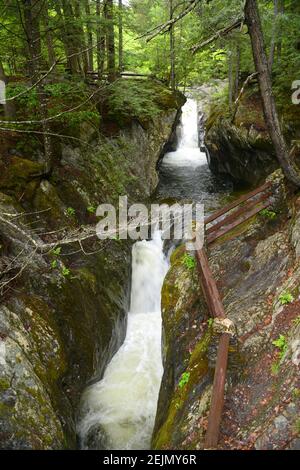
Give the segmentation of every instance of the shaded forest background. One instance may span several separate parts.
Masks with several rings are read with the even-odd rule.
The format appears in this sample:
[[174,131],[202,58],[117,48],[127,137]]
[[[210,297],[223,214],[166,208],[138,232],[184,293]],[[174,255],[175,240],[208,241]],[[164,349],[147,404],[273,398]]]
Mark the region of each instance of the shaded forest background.
[[[2,134],[13,130],[43,135],[46,162],[49,170],[54,159],[50,135],[57,133],[61,124],[75,125],[82,120],[88,120],[98,126],[101,115],[97,106],[104,92],[108,97],[110,109],[114,112],[143,113],[154,118],[156,109],[151,98],[153,90],[130,79],[133,75],[154,77],[174,89],[208,82],[212,79],[228,79],[228,85],[217,99],[221,105],[231,109],[245,81],[255,70],[248,29],[243,20],[244,0],[215,1],[177,0],[0,0],[0,79],[6,83],[7,100],[1,124]],[[299,36],[300,4],[298,0],[260,0],[258,4],[261,18],[273,88],[280,113],[292,121],[297,107],[291,106],[292,84],[298,77],[300,66],[300,40]],[[160,28],[160,26],[182,15],[180,20]]]

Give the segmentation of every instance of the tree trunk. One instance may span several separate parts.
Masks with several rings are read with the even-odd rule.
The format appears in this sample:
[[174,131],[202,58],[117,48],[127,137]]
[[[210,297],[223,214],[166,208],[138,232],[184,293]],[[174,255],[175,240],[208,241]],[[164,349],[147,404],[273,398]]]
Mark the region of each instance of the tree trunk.
[[120,75],[122,73],[124,69],[123,58],[123,1],[121,0],[119,0],[119,71]]
[[[176,86],[175,65],[175,27],[173,24],[170,29],[170,82],[172,90],[175,90]],[[174,9],[173,0],[169,0],[170,6],[170,19],[173,19]]]
[[[83,66],[81,70],[83,71],[84,76],[86,76],[89,66],[89,58],[87,49],[87,45],[85,41],[85,36],[82,24],[81,25],[82,19],[81,4],[80,0],[74,0],[74,7],[75,17],[74,15],[71,3],[69,0],[68,1],[69,4],[68,9],[70,11],[69,16],[73,21],[72,30],[73,41],[75,44],[77,53],[79,53],[78,58],[81,57],[82,63]],[[65,2],[68,0],[62,0]],[[74,19],[76,20],[74,24]]]
[[89,0],[85,0],[85,9],[87,20],[86,18],[87,35],[88,41],[87,39],[88,49],[88,58],[89,72],[93,72],[94,68],[93,59],[93,34],[91,22],[91,15],[90,4]]
[[108,78],[109,82],[113,82],[116,78],[115,52],[114,29],[113,1],[114,0],[104,0],[104,14],[106,21],[106,35],[107,57],[107,64]]
[[[40,21],[39,16],[40,12],[37,6],[37,2],[33,0],[23,0],[24,14],[24,21],[28,48],[30,55],[29,59],[30,69],[32,74],[31,79],[33,83],[37,82],[41,77],[41,46],[39,25]],[[41,114],[44,146],[45,162],[45,171],[48,172],[52,169],[53,156],[51,138],[50,134],[51,130],[49,123],[45,121],[48,117],[47,104],[47,98],[42,80],[40,81],[36,87],[38,97],[40,116]]]
[[228,95],[230,109],[232,107],[233,103],[234,86],[233,69],[233,55],[231,49],[228,54],[228,74],[229,86],[229,90]]
[[270,48],[269,61],[268,61],[270,73],[272,71],[274,61],[276,46],[278,38],[278,25],[277,25],[279,10],[279,0],[274,0],[274,16],[272,32],[271,44]]
[[296,168],[290,160],[287,145],[284,138],[280,124],[273,93],[271,79],[269,70],[267,57],[264,44],[264,40],[260,18],[257,4],[257,0],[246,0],[245,9],[245,18],[248,28],[251,40],[254,61],[258,77],[265,119],[275,150],[277,158],[282,168],[287,179],[300,188],[300,175]]
[[241,52],[240,45],[238,44],[236,48],[236,61],[235,76],[234,87],[234,91],[233,96],[234,94],[234,100],[236,100],[238,96],[239,92],[239,80],[240,70]]
[[60,20],[62,27],[62,33],[61,38],[64,45],[68,69],[70,70],[71,74],[76,74],[80,72],[80,67],[78,55],[76,55],[76,49],[74,45],[73,39],[73,35],[74,31],[72,31],[71,21],[74,21],[74,17],[70,16],[72,14],[72,10],[70,11],[68,3],[64,0],[60,0],[60,2],[55,2],[54,4],[56,12]]
[[[277,53],[277,58],[278,64],[279,64],[281,60],[282,48],[282,38],[281,33],[282,35],[280,24],[278,30],[278,34]],[[280,0],[279,12],[281,17],[284,13],[285,9],[284,0]]]
[[50,29],[49,18],[48,10],[49,4],[48,6],[48,1],[45,2],[43,20],[45,31],[45,37],[48,55],[48,64],[50,68],[56,61],[56,57],[54,48],[53,44],[53,40],[52,33]]
[[100,0],[96,0],[96,6],[97,28],[97,63],[98,75],[99,79],[101,79],[103,75],[104,68],[105,54],[105,35],[103,31],[104,30],[103,23],[101,23],[102,16],[101,15],[101,4]]

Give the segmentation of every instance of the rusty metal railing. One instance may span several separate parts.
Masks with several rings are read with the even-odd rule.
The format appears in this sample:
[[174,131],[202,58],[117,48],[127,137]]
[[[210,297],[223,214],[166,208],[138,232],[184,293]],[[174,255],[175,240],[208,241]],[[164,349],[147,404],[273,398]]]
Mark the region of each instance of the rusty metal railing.
[[[212,214],[205,219],[206,231],[206,241],[208,245],[212,243],[255,215],[265,208],[270,206],[270,194],[271,183],[267,183],[258,188],[242,196],[230,204]],[[205,440],[205,448],[208,449],[217,447],[219,438],[221,420],[223,411],[226,379],[227,368],[230,339],[230,333],[221,333],[219,340],[210,407],[208,419],[208,425]],[[213,318],[226,319],[226,315],[219,291],[211,270],[205,248],[203,248],[196,253],[199,276],[202,289],[210,314]]]

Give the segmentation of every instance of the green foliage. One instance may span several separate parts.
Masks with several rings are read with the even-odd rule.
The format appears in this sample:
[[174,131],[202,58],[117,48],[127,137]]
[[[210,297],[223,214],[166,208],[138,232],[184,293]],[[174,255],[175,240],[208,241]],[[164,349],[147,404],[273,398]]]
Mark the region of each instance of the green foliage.
[[87,212],[91,214],[95,214],[97,209],[95,208],[97,207],[90,205],[92,206],[88,206],[87,208]]
[[279,300],[282,306],[283,305],[289,304],[291,303],[295,300],[293,296],[290,292],[284,292],[279,296]]
[[292,391],[292,393],[293,399],[298,400],[300,399],[300,388],[294,388]]
[[181,377],[178,385],[180,389],[184,388],[188,383],[190,378],[190,372],[184,372]]
[[[16,83],[12,83],[7,86],[6,90],[7,98],[12,98],[20,94],[21,96],[15,99],[24,112],[24,109],[32,111],[36,109],[38,105],[38,97],[36,89],[28,91],[28,85]],[[23,93],[26,91],[24,95]]]
[[66,212],[68,215],[73,217],[74,216],[76,212],[74,208],[70,207],[69,206],[66,210]]
[[297,326],[296,327],[300,325],[300,314],[298,317],[293,320],[293,325]]
[[272,220],[274,220],[277,216],[276,212],[272,211],[268,209],[262,209],[264,210],[260,211],[260,215],[262,215],[264,217],[268,218]]
[[66,268],[68,267],[63,267],[62,270],[62,275],[65,277],[69,277],[71,273],[70,269]]
[[271,371],[273,375],[278,375],[280,369],[280,365],[283,358],[287,350],[288,345],[286,337],[284,335],[280,335],[277,339],[272,342],[272,343],[279,351],[279,359],[274,361],[271,366]]
[[52,269],[56,269],[58,266],[58,262],[56,259],[51,262],[51,267]]
[[59,256],[61,253],[61,247],[55,247],[57,248],[53,249],[51,253],[55,256]]
[[278,348],[280,352],[280,359],[282,359],[287,349],[287,340],[285,336],[284,335],[280,335],[277,339],[272,342],[272,344]]
[[125,125],[133,119],[136,119],[143,124],[148,121],[154,119],[160,112],[160,108],[155,99],[155,86],[144,81],[134,80],[117,80],[111,90],[108,101],[109,105],[109,115],[115,119],[121,126]]
[[213,318],[209,318],[207,323],[208,323],[209,328],[211,328],[212,327],[214,323],[214,319]]
[[194,269],[196,265],[196,261],[194,257],[194,256],[191,255],[187,253],[186,252],[183,258],[183,261],[182,261],[184,265],[185,265],[187,269],[192,270]]
[[271,366],[271,370],[272,374],[276,376],[277,375],[278,375],[280,368],[280,361],[277,361],[273,362]]

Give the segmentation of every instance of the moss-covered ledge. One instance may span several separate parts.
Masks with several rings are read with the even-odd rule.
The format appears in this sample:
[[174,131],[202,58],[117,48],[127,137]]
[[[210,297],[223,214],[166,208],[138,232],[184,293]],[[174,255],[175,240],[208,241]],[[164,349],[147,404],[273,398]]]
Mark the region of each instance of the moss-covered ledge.
[[[0,314],[0,449],[51,449],[76,448],[76,413],[82,391],[91,379],[99,378],[105,366],[124,338],[130,291],[131,243],[111,239],[103,246],[97,239],[83,242],[83,251],[78,245],[64,246],[55,253],[51,252],[44,256],[36,253],[23,252],[30,255],[25,269],[17,275],[1,299]],[[58,131],[81,137],[88,145],[83,145],[68,139],[56,144],[57,162],[50,175],[43,174],[41,147],[31,146],[31,140],[12,137],[0,153],[0,214],[20,214],[14,221],[22,224],[23,233],[38,229],[44,241],[52,243],[55,231],[77,229],[82,225],[96,225],[95,209],[101,203],[117,203],[120,195],[127,194],[131,202],[146,201],[157,181],[156,165],[165,144],[171,137],[179,116],[181,101],[162,85],[155,85],[157,90],[151,99],[151,89],[147,93],[147,99],[157,110],[155,117],[150,116],[142,123],[133,112],[129,122],[110,135],[99,134],[88,120],[74,124],[64,123]],[[9,259],[17,256],[25,240],[0,222],[0,265],[4,272]],[[142,95],[141,84],[138,92]]]

